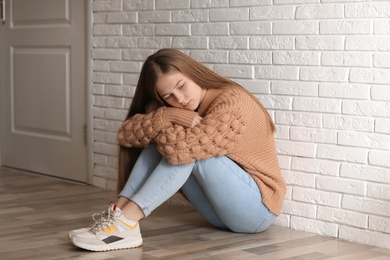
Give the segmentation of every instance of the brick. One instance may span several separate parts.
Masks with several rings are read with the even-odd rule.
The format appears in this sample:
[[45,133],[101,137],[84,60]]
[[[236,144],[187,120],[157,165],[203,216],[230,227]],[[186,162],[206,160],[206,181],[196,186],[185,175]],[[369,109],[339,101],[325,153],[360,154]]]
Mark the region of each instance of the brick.
[[316,128],[300,127],[296,127],[292,126],[290,129],[290,140],[295,141],[303,141],[317,143],[321,143],[336,144],[337,142],[337,133],[335,130],[321,129]]
[[191,7],[194,8],[211,8],[228,7],[229,5],[229,0],[215,0],[211,1],[207,0],[192,0],[191,3]]
[[94,99],[94,105],[97,106],[113,108],[125,108],[124,106],[124,102],[123,98],[119,97],[113,97],[99,96],[95,96]]
[[134,12],[117,12],[113,13],[109,13],[107,17],[107,23],[112,24],[129,24],[136,23],[137,21],[137,14]]
[[339,82],[344,82],[348,81],[349,68],[339,68],[317,67],[302,67],[300,70],[299,76],[300,80],[315,81]]
[[128,60],[144,62],[148,56],[152,55],[155,52],[152,50],[141,50],[125,49],[123,50],[122,51],[122,57],[124,60]]
[[320,21],[320,34],[331,34],[333,35],[338,34],[342,35],[349,34],[370,34],[371,32],[371,21],[363,20],[349,20],[341,19],[343,20],[333,21]]
[[353,50],[374,51],[389,51],[390,49],[390,36],[380,36],[371,35],[369,36],[346,36],[345,50]]
[[277,80],[275,79],[284,80],[297,80],[298,78],[298,67],[280,66],[256,66],[255,69],[255,78],[260,79],[270,79]]
[[317,150],[317,158],[328,159],[338,160],[341,161],[348,162],[367,163],[368,159],[368,153],[367,149],[358,148],[352,147],[347,147],[332,145],[323,144],[319,144]]
[[194,24],[191,24],[191,35],[197,36],[202,35],[212,36],[221,35],[229,35],[229,24],[227,23],[198,23]]
[[93,157],[93,162],[98,165],[107,166],[108,164],[108,156],[100,154],[95,154]]
[[118,129],[121,127],[122,123],[118,121],[115,121],[103,119],[95,119],[94,122],[94,130],[108,131],[112,132],[117,133]]
[[376,200],[368,198],[353,196],[349,195],[345,195],[343,198],[342,205],[343,208],[351,210],[358,211],[381,216],[386,216],[386,217],[390,215],[390,202],[388,201],[384,201]]
[[[325,207],[320,206],[319,208],[318,206],[317,217],[318,219],[337,224],[341,224],[360,228],[368,228],[367,224],[369,219],[368,215],[355,212],[335,208],[331,208]],[[371,220],[371,215],[370,218]]]
[[95,83],[114,84],[121,84],[122,82],[122,75],[118,73],[97,72],[94,72],[92,76],[92,81]]
[[320,65],[320,53],[316,52],[312,52],[282,51],[274,51],[273,54],[273,64],[282,65],[307,65],[305,66],[314,65]]
[[328,176],[318,176],[316,179],[316,188],[320,190],[330,191],[335,192],[346,194],[365,195],[366,189],[365,183],[362,181],[352,180],[343,178]]
[[120,24],[112,24],[110,25],[106,24],[102,25],[98,24],[93,26],[93,35],[98,35],[111,36],[115,36],[122,35],[122,25]]
[[279,214],[281,215],[277,216],[273,224],[274,225],[288,228],[289,226],[290,228],[290,216],[285,214]]
[[168,10],[173,9],[189,9],[190,7],[190,0],[156,0],[156,9],[164,9]]
[[234,65],[215,65],[214,67],[214,71],[219,75],[231,78],[253,78],[253,68],[252,66]]
[[254,7],[250,8],[250,20],[278,20],[289,19],[293,20],[294,18],[294,6],[265,6],[267,7],[261,6],[263,7]]
[[153,10],[155,11],[150,11],[140,12],[138,13],[139,19],[138,23],[152,23],[150,26],[154,26],[152,24],[155,23],[167,23],[171,22],[171,12],[169,11],[157,11]]
[[303,218],[292,216],[291,219],[291,228],[307,232],[316,233],[320,235],[335,237],[337,237],[338,233],[338,226],[337,224],[320,221],[319,220]]
[[293,110],[302,111],[320,112],[333,113],[340,113],[341,111],[341,100],[333,99],[322,98],[306,97],[294,97],[293,104]]
[[92,50],[92,58],[98,60],[117,60],[121,59],[121,50],[119,49],[96,49]]
[[369,153],[369,163],[373,165],[385,167],[390,167],[390,159],[389,161],[390,156],[390,152],[388,151],[371,150]]
[[233,35],[256,35],[271,34],[271,22],[262,22],[253,21],[249,22],[239,22],[231,23],[230,26],[230,34]]
[[123,10],[127,11],[130,10],[153,10],[154,6],[154,0],[123,0]]
[[390,35],[390,22],[387,18],[386,20],[375,20],[374,23],[374,34]]
[[322,97],[332,97],[336,98],[355,99],[364,99],[368,100],[371,99],[371,87],[370,85],[356,84],[348,84],[342,83],[344,84],[330,83],[320,83],[319,86],[319,96]]
[[322,54],[321,61],[321,65],[339,66],[356,67],[371,67],[372,63],[372,54],[370,53],[354,52],[325,52],[323,53]]
[[139,62],[121,61],[113,61],[109,63],[109,65],[110,71],[117,72],[131,72],[138,73],[141,69],[141,65]]
[[270,109],[280,109],[285,110],[291,109],[292,103],[292,99],[291,97],[272,95],[261,95],[258,98],[265,108]]
[[283,111],[276,111],[276,115],[275,119],[277,124],[295,125],[298,126],[317,127],[321,127],[321,115],[317,114],[313,114],[305,112],[301,112]]
[[93,71],[97,71],[108,72],[109,70],[109,62],[100,60],[94,60],[92,64],[92,69]]
[[[130,26],[128,25],[124,25],[123,30],[123,35],[128,36],[154,36],[154,25],[142,24],[135,24]],[[134,37],[133,40],[137,41],[136,37],[135,39]]]
[[375,183],[368,183],[367,186],[367,197],[368,197],[376,199],[390,200],[390,185],[387,185]]
[[220,9],[216,10],[212,9],[209,11],[210,21],[213,22],[219,22],[223,21],[227,22],[240,21],[245,21],[249,20],[249,9],[247,8],[230,8],[228,9]]
[[292,158],[291,156],[278,155],[278,158],[279,164],[281,168],[281,169],[288,170],[292,167],[290,167]]
[[288,200],[284,202],[282,213],[287,214],[295,216],[302,216],[311,218],[315,218],[316,212],[316,206],[314,205],[292,201],[288,201]]
[[190,34],[190,26],[187,24],[157,24],[155,27],[155,35],[162,36],[170,35],[173,36],[189,36]]
[[296,49],[299,50],[329,50],[333,51],[338,50],[344,50],[344,40],[342,36],[297,36],[296,39]]
[[194,50],[190,52],[190,56],[192,57],[196,60],[202,63],[228,63],[228,52],[226,51],[219,51],[209,50],[205,51],[201,50]]
[[121,11],[122,0],[111,0],[109,1],[93,1],[92,4],[92,10],[95,12],[99,12],[106,11],[104,12],[111,11]]
[[182,49],[207,49],[208,43],[208,39],[205,37],[175,37],[174,39],[173,37],[172,46],[173,48]]
[[390,184],[390,169],[386,169],[369,165],[352,164],[346,163],[342,163],[341,165],[340,172],[340,176],[353,179],[357,179],[367,181],[377,182]]
[[390,84],[390,74],[388,69],[374,69],[370,68],[368,69],[364,69],[352,68],[350,72],[350,81],[353,82],[363,83],[386,84]]
[[323,115],[323,125],[325,128],[338,129],[351,130],[364,131],[373,132],[375,121],[375,119],[370,117],[349,116],[347,115]]
[[269,83],[265,81],[255,80],[249,79],[235,79],[236,82],[252,93],[257,94],[269,94],[271,93],[269,85]]
[[276,127],[275,138],[277,139],[284,140],[288,140],[290,139],[289,132],[289,128],[290,128],[289,126],[277,125]]
[[104,115],[105,119],[112,120],[122,121],[126,118],[127,114],[127,109],[119,109],[107,108],[105,111]]
[[381,133],[390,134],[390,119],[378,118],[375,122],[375,132]]
[[139,43],[139,47],[142,48],[155,48],[153,49],[167,48],[171,47],[171,38],[167,37],[141,37],[138,39]]
[[304,82],[281,81],[272,81],[271,86],[271,92],[274,94],[286,95],[301,96],[318,96],[318,83]]
[[319,32],[319,26],[318,22],[312,21],[275,21],[273,24],[273,29],[272,33],[276,35],[278,34],[287,35],[293,35],[300,34],[298,35],[313,34],[318,34]]
[[132,97],[134,94],[134,88],[132,87],[127,86],[123,85],[106,85],[105,88],[105,94],[111,96],[128,97]]
[[343,6],[341,5],[326,5],[323,4],[319,5],[301,5],[296,7],[295,15],[295,19],[326,19],[343,18]]
[[369,133],[352,131],[339,131],[338,134],[338,144],[359,147],[371,148],[375,149],[390,150],[390,136],[382,134]]
[[239,49],[248,49],[248,41],[249,41],[247,37],[239,37],[230,36],[226,37],[210,37],[209,42],[210,49],[232,49],[230,50]]
[[[230,6],[235,6],[233,7],[242,6],[249,6],[266,5],[272,5],[272,0],[230,0]],[[212,2],[214,1],[209,1]]]
[[[381,68],[390,68],[390,53],[374,53],[373,56],[373,61],[374,67]],[[389,33],[390,35],[390,32]]]
[[386,217],[370,216],[369,221],[369,228],[370,230],[382,232],[390,234],[390,218]]
[[137,39],[132,38],[128,37],[109,37],[105,40],[107,48],[133,48],[137,47],[138,41],[137,43]]
[[338,194],[330,192],[317,190],[318,189],[306,188],[298,187],[294,187],[293,190],[293,200],[296,201],[312,204],[317,205],[322,205],[334,207],[340,207],[341,203],[342,194]]
[[365,18],[369,17],[378,18],[380,17],[387,18],[390,16],[390,5],[387,3],[383,2],[379,2],[377,3],[360,3],[346,4],[345,7],[345,17],[350,18]]
[[344,100],[343,103],[342,112],[343,114],[358,115],[370,116],[379,117],[390,117],[390,103],[386,102],[374,101],[369,101],[349,100]]
[[250,49],[259,49],[272,50],[277,49],[281,50],[288,49],[293,49],[294,47],[294,39],[293,37],[285,36],[254,36],[250,38]]
[[94,142],[93,148],[93,152],[100,154],[110,155],[114,156],[117,156],[118,152],[118,146],[113,144],[109,144]]
[[229,56],[229,62],[235,64],[233,63],[246,64],[271,64],[271,59],[272,55],[271,52],[258,51],[254,51],[252,50],[250,51],[230,51]]
[[292,170],[301,171],[312,173],[316,173],[326,175],[334,176],[338,176],[339,174],[340,162],[329,160],[325,160],[309,158],[304,158],[294,157],[292,160],[291,168]]
[[278,154],[283,155],[297,156],[313,158],[315,157],[316,149],[316,144],[309,143],[297,142],[281,140],[276,140],[276,145]]
[[207,22],[209,19],[208,15],[208,11],[204,10],[185,10],[181,11],[173,11],[172,14],[172,21],[175,23],[181,23],[200,22]]

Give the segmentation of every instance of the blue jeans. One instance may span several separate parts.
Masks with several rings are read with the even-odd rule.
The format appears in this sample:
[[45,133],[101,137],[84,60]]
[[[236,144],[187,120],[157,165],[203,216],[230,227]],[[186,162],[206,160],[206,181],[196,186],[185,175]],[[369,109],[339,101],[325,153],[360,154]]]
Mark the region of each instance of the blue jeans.
[[257,233],[266,230],[273,222],[275,217],[262,202],[261,192],[251,176],[227,156],[215,157],[205,160],[198,160],[189,164],[172,165],[167,162],[156,149],[156,144],[152,143],[149,147],[144,148],[134,167],[124,188],[119,195],[128,198],[139,206],[146,216],[181,189],[187,198],[206,220],[216,227],[242,233]]

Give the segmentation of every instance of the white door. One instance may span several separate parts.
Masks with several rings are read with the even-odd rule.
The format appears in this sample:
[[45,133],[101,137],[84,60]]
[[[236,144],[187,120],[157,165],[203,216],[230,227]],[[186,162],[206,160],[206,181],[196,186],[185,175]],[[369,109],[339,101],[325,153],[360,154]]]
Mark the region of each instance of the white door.
[[3,165],[78,181],[87,182],[87,160],[85,140],[86,107],[85,46],[85,0],[5,0],[6,23],[0,26],[1,62],[0,72],[1,101],[1,161]]

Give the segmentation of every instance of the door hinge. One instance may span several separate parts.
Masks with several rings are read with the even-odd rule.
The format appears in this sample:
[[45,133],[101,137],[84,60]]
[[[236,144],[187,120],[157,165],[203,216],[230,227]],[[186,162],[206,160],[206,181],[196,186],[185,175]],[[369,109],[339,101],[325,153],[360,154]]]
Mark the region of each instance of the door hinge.
[[84,123],[83,130],[84,144],[87,145],[87,125],[85,124]]

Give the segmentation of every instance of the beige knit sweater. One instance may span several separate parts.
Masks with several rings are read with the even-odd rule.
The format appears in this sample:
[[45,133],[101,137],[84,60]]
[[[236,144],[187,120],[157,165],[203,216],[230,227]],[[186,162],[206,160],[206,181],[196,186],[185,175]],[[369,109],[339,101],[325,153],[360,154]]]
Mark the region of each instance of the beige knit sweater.
[[[128,147],[143,147],[148,146],[150,142],[156,142],[159,151],[167,161],[173,164],[187,164],[199,159],[207,159],[214,156],[226,156],[232,159],[251,175],[259,187],[263,201],[270,211],[277,215],[280,214],[286,190],[286,186],[281,174],[276,154],[274,136],[268,125],[264,112],[248,93],[237,87],[220,89],[209,89],[206,94],[197,112],[171,107],[161,107],[147,114],[137,114],[124,122],[118,133],[118,140],[120,145]],[[203,117],[202,122],[194,127],[191,127],[192,119],[198,114]]]

